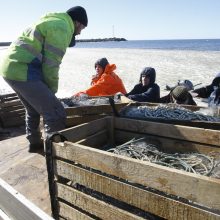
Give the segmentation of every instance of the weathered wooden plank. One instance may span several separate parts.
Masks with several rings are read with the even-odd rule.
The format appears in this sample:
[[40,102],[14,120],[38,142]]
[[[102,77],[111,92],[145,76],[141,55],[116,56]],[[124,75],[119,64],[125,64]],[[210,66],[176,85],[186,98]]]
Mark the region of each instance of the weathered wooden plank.
[[95,120],[100,119],[107,116],[108,115],[102,114],[98,115],[90,115],[78,116],[78,115],[71,117],[67,117],[66,120],[66,127],[76,126],[77,125],[89,122]]
[[82,139],[79,141],[75,143],[82,144],[87,146],[91,146],[96,148],[96,147],[100,148],[101,146],[105,145],[107,140],[109,139],[107,133],[107,129],[105,129],[101,131],[96,133],[96,134],[89,136],[88,136],[84,139]]
[[86,187],[94,190],[138,208],[147,212],[153,213],[155,215],[162,217],[166,219],[180,220],[189,219],[195,220],[206,219],[219,219],[220,215],[203,210],[205,209],[197,208],[179,201],[160,195],[139,188],[113,179],[102,175],[97,174],[91,171],[87,170],[81,168],[67,163],[62,161],[56,160],[56,174],[63,177],[68,179],[75,183],[77,183]]
[[63,199],[68,202],[88,212],[93,215],[97,216],[98,218],[112,220],[118,219],[123,220],[125,220],[144,219],[138,216],[116,207],[108,204],[91,196],[85,194],[68,186],[62,185],[64,184],[57,183],[57,185],[58,197]]
[[[160,137],[156,136],[139,134],[140,133],[129,132],[122,130],[117,130],[116,128],[115,133],[115,138],[116,140],[120,140],[120,144],[124,143],[132,139],[133,138],[141,138],[146,137],[147,144],[148,143],[153,144],[157,146],[161,149],[161,151],[168,153],[185,153],[194,152],[201,153],[207,155],[211,152],[220,152],[220,146],[211,146],[207,144],[201,144],[182,140],[163,138],[165,137]],[[91,145],[87,145],[85,146],[89,146]]]
[[54,143],[53,147],[55,148],[56,155],[59,157],[70,160],[91,168],[96,169],[101,171],[135,183],[142,184],[143,186],[150,187],[169,194],[179,196],[211,208],[220,210],[220,202],[219,198],[220,190],[220,180],[189,173],[183,171],[165,167],[155,164],[121,156],[88,147],[74,143],[68,142],[64,142],[64,144],[58,144]]
[[129,119],[117,118],[115,118],[115,129],[120,129],[134,132],[139,133],[144,133],[154,135],[158,135],[162,137],[166,137],[173,138],[181,140],[185,140],[195,142],[204,143],[206,144],[220,146],[220,131],[201,128],[183,126],[179,125],[168,124],[160,123],[145,121]]
[[22,116],[18,117],[6,118],[2,119],[1,117],[1,121],[2,125],[4,128],[17,126],[22,125],[26,124],[25,123],[25,116],[22,117]]
[[10,94],[6,94],[0,95],[0,100],[5,100],[6,98],[6,100],[14,97],[15,98],[17,99],[18,97],[16,93],[8,93]]
[[[74,107],[69,107],[65,109],[67,114],[67,116],[80,115],[89,115],[100,114],[104,114],[102,113],[108,114],[112,113],[112,108],[109,103],[105,105],[82,106]],[[116,106],[116,108],[118,111],[127,104],[122,103],[118,103],[114,105]]]
[[18,110],[10,111],[10,110],[2,112],[1,114],[0,112],[0,116],[4,118],[13,117],[17,117],[26,115],[25,114],[25,110],[23,109],[16,109]]
[[85,214],[62,202],[58,201],[59,209],[59,215],[62,217],[58,219],[64,219],[81,220],[90,220],[95,219]]
[[48,220],[52,220],[52,218],[32,203],[29,201],[22,195],[15,190],[4,181],[0,178],[0,207],[11,219],[22,220],[26,219],[39,220],[43,220],[41,219]]
[[60,133],[64,135],[69,141],[75,142],[85,138],[86,137],[94,134],[102,130],[106,129],[107,125],[108,118],[102,118],[104,119],[99,119],[86,124],[82,124],[75,127],[74,126],[74,131],[72,128],[68,128],[64,130],[60,131]]
[[19,110],[20,112],[20,110],[24,112],[25,114],[25,110],[23,105],[18,105],[16,106],[12,106],[4,108],[0,108],[0,115],[1,115],[7,112],[11,112]]
[[2,108],[6,108],[12,106],[18,106],[22,105],[21,101],[19,100],[13,100],[13,101],[1,103],[0,106]]

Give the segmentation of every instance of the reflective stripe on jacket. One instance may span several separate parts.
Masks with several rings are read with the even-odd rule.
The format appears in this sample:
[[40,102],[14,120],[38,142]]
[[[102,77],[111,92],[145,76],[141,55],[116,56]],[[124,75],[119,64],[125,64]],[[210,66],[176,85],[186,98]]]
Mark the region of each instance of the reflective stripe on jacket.
[[30,28],[26,29],[18,39],[10,45],[3,61],[3,64],[0,71],[3,77],[7,79],[19,81],[29,81],[40,80],[47,84],[50,89],[54,92],[57,92],[58,88],[58,80],[59,78],[58,73],[60,64],[68,46],[69,46],[71,40],[74,32],[74,25],[70,16],[66,13],[50,13],[41,18],[37,23]]
[[84,91],[80,92],[75,95],[77,95],[81,93],[85,93],[90,96],[102,96],[113,95],[117,93],[118,92],[122,92],[120,93],[126,94],[126,91],[124,85],[122,81],[118,76],[118,75],[113,72],[116,68],[115,64],[110,65],[109,63],[106,67],[104,72],[99,78],[92,81],[92,86],[88,89]]

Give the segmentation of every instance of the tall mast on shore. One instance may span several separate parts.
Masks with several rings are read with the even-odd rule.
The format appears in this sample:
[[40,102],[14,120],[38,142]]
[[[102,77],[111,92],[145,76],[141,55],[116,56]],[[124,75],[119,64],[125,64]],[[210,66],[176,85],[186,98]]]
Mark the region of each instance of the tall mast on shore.
[[115,37],[114,30],[114,24],[112,27],[112,37],[114,38]]

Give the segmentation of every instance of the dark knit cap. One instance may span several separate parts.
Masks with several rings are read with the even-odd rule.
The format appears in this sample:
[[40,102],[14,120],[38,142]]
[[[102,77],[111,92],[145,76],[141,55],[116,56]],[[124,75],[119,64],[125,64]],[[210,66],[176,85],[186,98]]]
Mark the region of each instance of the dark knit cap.
[[100,65],[103,69],[104,70],[107,64],[109,64],[108,60],[106,58],[102,58],[98,60],[95,62],[95,69],[97,65]]
[[71,17],[73,21],[77,21],[79,22],[85,26],[87,26],[88,22],[87,14],[85,9],[83,7],[79,6],[74,6],[76,7],[73,7],[68,10],[67,9],[67,14]]
[[188,93],[189,95],[187,88],[184,86],[177,86],[171,91],[173,92],[171,92],[174,98],[179,101],[185,101],[188,97]]

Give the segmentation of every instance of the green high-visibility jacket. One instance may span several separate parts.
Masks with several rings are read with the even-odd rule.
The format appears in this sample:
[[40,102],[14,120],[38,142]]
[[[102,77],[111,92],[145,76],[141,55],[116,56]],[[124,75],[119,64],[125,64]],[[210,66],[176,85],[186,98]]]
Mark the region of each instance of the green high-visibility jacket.
[[50,89],[55,93],[56,93],[58,89],[59,71],[59,67],[66,50],[70,43],[74,32],[74,24],[70,16],[66,13],[49,13],[43,17],[35,24],[31,27],[24,31],[18,39],[10,45],[3,60],[1,68],[0,73],[4,78],[12,80],[21,81],[36,81],[40,80],[47,84]]

